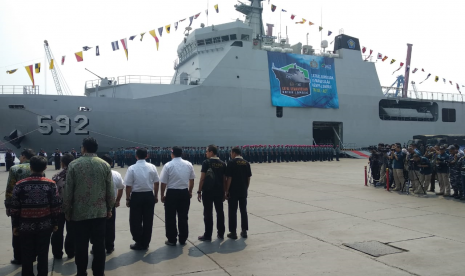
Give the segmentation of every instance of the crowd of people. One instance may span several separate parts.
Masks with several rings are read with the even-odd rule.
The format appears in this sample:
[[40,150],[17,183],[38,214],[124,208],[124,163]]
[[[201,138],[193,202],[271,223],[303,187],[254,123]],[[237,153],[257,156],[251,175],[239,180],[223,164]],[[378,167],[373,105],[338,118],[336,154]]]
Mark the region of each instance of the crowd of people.
[[[165,214],[166,246],[185,245],[189,235],[188,216],[194,185],[195,174],[192,163],[183,159],[184,150],[180,147],[170,148],[171,161],[165,162],[159,177],[156,166],[146,161],[149,156],[147,149],[141,147],[135,151],[136,162],[130,166],[124,178],[117,172],[111,169],[115,160],[109,155],[97,157],[98,143],[94,138],[88,137],[83,140],[80,158],[70,153],[61,154],[59,167],[63,169],[50,179],[45,176],[48,161],[45,155],[37,154],[31,149],[25,149],[21,152],[20,163],[10,168],[5,197],[6,215],[11,217],[14,259],[10,263],[22,266],[22,275],[33,275],[33,262],[37,259],[38,275],[48,275],[48,255],[50,244],[54,258],[63,259],[63,248],[69,259],[75,258],[78,276],[87,275],[89,244],[93,245],[90,254],[93,254],[92,266],[93,274],[99,276],[104,275],[106,255],[114,252],[116,209],[125,193],[126,205],[130,210],[129,221],[131,234],[135,243],[130,245],[131,250],[147,250],[151,241],[155,203],[164,202]],[[211,241],[213,234],[213,206],[216,210],[217,224],[217,239],[223,239],[226,231],[223,207],[223,202],[228,200],[229,228],[228,238],[237,240],[237,208],[241,213],[240,237],[247,238],[248,227],[247,204],[247,195],[252,174],[250,164],[242,156],[242,150],[238,147],[230,147],[227,164],[218,157],[219,149],[214,145],[209,145],[204,149],[206,158],[202,161],[201,174],[196,197],[198,201],[203,203],[205,232],[197,238],[201,241]],[[66,239],[64,234],[66,228]]]
[[[427,191],[431,192],[435,192],[436,179],[439,184],[439,190],[435,194],[446,197],[452,196],[457,199],[465,200],[465,155],[458,145],[437,145],[418,148],[416,144],[412,144],[407,147],[402,147],[401,143],[391,144],[380,144],[376,147],[370,147],[371,153],[369,160],[371,175],[373,179],[374,185],[389,185],[395,191],[409,191],[408,188],[412,189],[414,194],[427,194]],[[387,184],[386,169],[389,169],[389,182]]]
[[[333,161],[335,157],[339,162],[340,150],[339,145],[334,146],[329,144],[325,145],[245,145],[240,147],[243,157],[251,163],[270,163],[293,162],[300,162]],[[132,147],[124,148],[122,147],[116,150],[110,149],[109,154],[121,168],[132,165],[136,163],[136,153],[137,147]],[[155,165],[159,166],[170,161],[171,149],[166,147],[153,147],[151,148],[145,148],[148,153],[147,161]],[[182,158],[194,165],[201,165],[205,158],[206,150],[200,147],[183,147],[183,151]],[[234,147],[230,146],[222,146],[218,148],[218,158],[225,162],[230,161],[230,150]]]

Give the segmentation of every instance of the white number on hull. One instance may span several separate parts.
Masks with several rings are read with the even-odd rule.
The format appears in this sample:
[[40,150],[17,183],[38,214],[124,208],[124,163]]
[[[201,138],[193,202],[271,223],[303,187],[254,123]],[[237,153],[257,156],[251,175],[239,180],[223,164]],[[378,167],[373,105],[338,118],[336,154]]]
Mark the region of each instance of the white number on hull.
[[56,121],[57,127],[58,125],[57,132],[61,135],[67,135],[70,133],[71,129],[71,121],[69,117],[64,115],[59,115],[61,116],[57,116]]
[[43,134],[44,135],[49,135],[53,132],[53,128],[50,124],[46,123],[44,123],[44,120],[52,120],[52,116],[50,115],[46,115],[42,116],[38,116],[38,120],[39,132]]
[[[87,117],[84,115],[77,115],[74,120],[76,123],[80,123],[79,124],[75,129],[75,131],[74,131],[76,135],[88,135],[89,133],[89,131],[84,129],[85,127],[89,125],[89,121]],[[81,123],[78,122],[82,121],[81,122]]]
[[[64,115],[60,115],[56,117],[55,122],[57,125],[57,132],[61,135],[68,135],[71,131],[71,120],[68,116]],[[46,115],[40,116],[39,114],[38,119],[39,132],[45,135],[51,135],[53,132],[53,127],[51,123],[45,122],[49,120],[53,120],[53,117],[50,115]],[[75,135],[88,135],[89,131],[85,129],[89,124],[89,119],[84,115],[78,115],[74,118],[74,122],[78,124],[74,130]]]

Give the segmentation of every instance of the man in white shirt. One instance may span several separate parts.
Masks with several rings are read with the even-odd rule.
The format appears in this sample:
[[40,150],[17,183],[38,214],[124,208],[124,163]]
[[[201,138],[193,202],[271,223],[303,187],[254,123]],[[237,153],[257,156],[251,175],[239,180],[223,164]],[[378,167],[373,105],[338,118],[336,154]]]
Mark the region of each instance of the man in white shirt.
[[142,148],[136,150],[136,156],[137,162],[128,168],[124,181],[126,185],[126,204],[130,209],[130,230],[135,243],[130,246],[131,249],[136,250],[147,250],[152,236],[152,229],[155,203],[158,202],[159,177],[156,167],[152,164],[146,162],[147,154],[147,150]]
[[[112,217],[106,220],[106,224],[105,241],[105,245],[107,254],[111,254],[114,250],[115,234],[115,226],[116,212],[116,208],[120,206],[120,201],[122,197],[125,186],[121,175],[118,171],[111,170],[112,174],[112,178],[114,185],[115,199],[115,205],[112,209]],[[113,168],[114,163],[114,159],[108,155],[105,155],[101,158],[105,161]]]
[[[189,234],[188,227],[188,215],[194,182],[195,175],[193,167],[191,163],[182,159],[182,148],[178,147],[172,147],[171,158],[173,159],[163,167],[161,174],[161,200],[165,205],[165,227],[167,240],[164,244],[171,246],[175,246],[177,241],[178,231],[179,228],[179,242],[182,246],[185,244]],[[176,213],[178,218],[178,227],[176,227]],[[166,193],[166,198],[165,195],[165,189]]]

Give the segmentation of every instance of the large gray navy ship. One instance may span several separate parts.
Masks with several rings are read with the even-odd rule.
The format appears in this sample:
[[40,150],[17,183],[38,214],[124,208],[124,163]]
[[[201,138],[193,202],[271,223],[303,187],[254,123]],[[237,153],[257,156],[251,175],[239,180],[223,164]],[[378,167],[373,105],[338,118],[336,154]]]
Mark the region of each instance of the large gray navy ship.
[[0,135],[4,145],[13,148],[42,148],[49,153],[55,149],[68,150],[79,146],[84,135],[98,138],[101,152],[113,148],[135,146],[203,146],[213,143],[220,145],[279,144],[296,144],[305,145],[332,143],[347,147],[362,147],[381,142],[405,142],[416,134],[433,134],[454,133],[464,122],[464,99],[456,94],[408,91],[409,65],[405,73],[405,81],[402,88],[382,88],[374,63],[363,59],[358,39],[342,33],[337,36],[330,50],[326,41],[322,42],[322,51],[316,53],[312,46],[299,44],[290,45],[287,39],[273,37],[273,25],[267,24],[267,33],[262,20],[263,1],[249,0],[250,4],[238,2],[235,9],[246,16],[244,21],[239,20],[221,25],[210,26],[188,31],[177,50],[178,58],[174,65],[175,73],[168,81],[162,77],[140,76],[123,76],[86,82],[83,96],[44,95],[32,93],[25,87],[21,93],[0,93]]

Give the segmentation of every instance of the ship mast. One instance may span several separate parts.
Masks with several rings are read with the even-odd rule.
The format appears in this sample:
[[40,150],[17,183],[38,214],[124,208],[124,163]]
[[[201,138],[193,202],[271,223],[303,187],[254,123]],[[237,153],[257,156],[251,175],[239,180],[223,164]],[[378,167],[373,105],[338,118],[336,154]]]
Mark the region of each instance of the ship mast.
[[410,65],[411,60],[412,44],[407,44],[408,47],[406,64],[405,73],[405,78],[402,95],[402,98],[407,98],[409,81]]
[[[237,11],[246,15],[246,19],[244,23],[251,27],[253,31],[252,36],[253,39],[260,37],[265,34],[264,27],[262,16],[263,8],[261,2],[264,0],[248,0],[252,3],[249,6],[244,3],[239,1],[238,0],[239,4],[235,5]],[[261,39],[260,42],[261,44]]]

